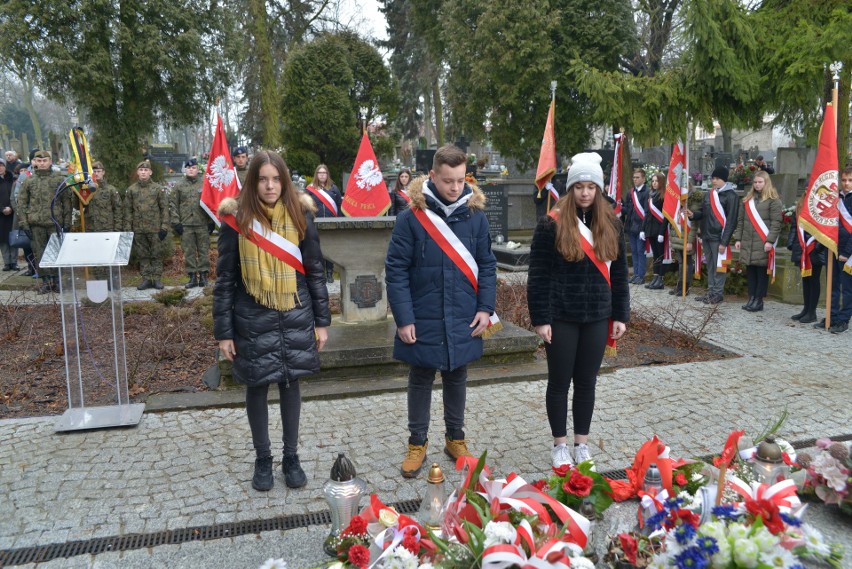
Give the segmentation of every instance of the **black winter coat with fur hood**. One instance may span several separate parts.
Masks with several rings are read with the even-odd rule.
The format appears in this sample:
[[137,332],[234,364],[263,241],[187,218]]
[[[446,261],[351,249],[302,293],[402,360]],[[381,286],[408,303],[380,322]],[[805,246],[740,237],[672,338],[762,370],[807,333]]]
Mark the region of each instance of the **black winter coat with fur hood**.
[[[217,279],[214,288],[213,316],[214,320],[214,335],[217,340],[233,339],[237,353],[232,366],[233,377],[242,384],[250,386],[283,383],[318,372],[320,367],[319,355],[316,347],[315,327],[328,327],[331,321],[323,260],[318,234],[313,222],[314,205],[310,197],[301,195],[301,203],[307,219],[306,235],[299,244],[306,275],[296,272],[299,303],[292,310],[280,311],[262,305],[248,294],[243,283],[238,244],[239,234],[227,224],[222,224],[218,241]],[[237,200],[224,199],[219,209],[220,215],[237,212]]]

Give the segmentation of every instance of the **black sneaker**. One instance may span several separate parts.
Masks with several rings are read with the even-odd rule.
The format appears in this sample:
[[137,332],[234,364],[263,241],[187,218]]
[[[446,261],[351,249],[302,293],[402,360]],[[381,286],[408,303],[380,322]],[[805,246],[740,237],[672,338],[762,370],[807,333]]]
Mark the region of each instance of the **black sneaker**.
[[705,302],[707,298],[707,295],[698,295],[694,297],[694,300],[700,302]]
[[273,460],[272,456],[265,457],[256,459],[254,473],[252,481],[252,486],[255,490],[262,491],[267,491],[271,490],[274,484],[273,473]]
[[299,488],[305,486],[307,482],[306,476],[300,465],[299,459],[297,454],[291,455],[284,455],[282,463],[282,469],[284,473],[286,485],[290,488]]
[[825,329],[826,319],[824,318],[818,322],[813,325],[813,328],[818,329]]
[[839,334],[846,331],[848,328],[848,322],[843,322],[832,325],[829,330],[833,334]]

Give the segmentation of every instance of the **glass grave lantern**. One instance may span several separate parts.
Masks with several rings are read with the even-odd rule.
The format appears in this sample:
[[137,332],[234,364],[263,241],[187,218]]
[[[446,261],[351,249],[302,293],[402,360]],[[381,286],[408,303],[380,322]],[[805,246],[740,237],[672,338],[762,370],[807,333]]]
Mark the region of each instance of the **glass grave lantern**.
[[99,232],[95,233],[66,233],[62,241],[55,233],[50,238],[39,267],[58,269],[59,297],[61,308],[68,407],[56,424],[57,432],[138,425],[144,410],[144,404],[131,404],[129,398],[121,282],[121,268],[129,263],[133,237],[133,232]]

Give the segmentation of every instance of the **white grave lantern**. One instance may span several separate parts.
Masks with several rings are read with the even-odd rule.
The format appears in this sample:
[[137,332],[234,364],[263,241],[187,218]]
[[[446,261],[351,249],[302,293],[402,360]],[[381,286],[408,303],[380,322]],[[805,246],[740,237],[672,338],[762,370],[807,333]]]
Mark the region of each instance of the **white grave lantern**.
[[56,424],[56,431],[67,431],[138,425],[144,410],[144,404],[131,404],[129,400],[120,267],[128,265],[133,239],[133,232],[100,232],[96,233],[66,233],[61,243],[57,234],[51,235],[39,267],[58,268],[68,400],[68,409]]

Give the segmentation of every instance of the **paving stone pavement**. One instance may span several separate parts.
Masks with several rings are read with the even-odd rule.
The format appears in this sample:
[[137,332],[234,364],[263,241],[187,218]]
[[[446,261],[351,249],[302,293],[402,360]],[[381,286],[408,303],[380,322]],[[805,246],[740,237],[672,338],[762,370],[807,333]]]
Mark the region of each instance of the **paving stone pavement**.
[[[112,536],[326,511],[321,489],[337,452],[346,452],[371,490],[390,503],[415,498],[424,488],[424,479],[404,480],[398,470],[405,446],[405,393],[390,393],[367,397],[304,402],[299,455],[310,480],[306,489],[288,490],[278,469],[274,489],[264,494],[250,488],[253,460],[249,428],[242,409],[211,409],[146,415],[136,428],[55,434],[55,417],[0,420],[0,522],[0,550]],[[626,467],[640,444],[656,433],[671,446],[674,456],[696,456],[719,452],[729,431],[739,427],[754,435],[786,407],[790,415],[781,434],[790,441],[849,434],[852,393],[848,369],[848,348],[852,333],[833,335],[791,322],[794,307],[768,301],[764,313],[748,314],[734,301],[720,305],[718,318],[707,328],[707,340],[742,355],[736,358],[669,366],[622,369],[600,376],[591,436],[592,450],[601,471]],[[489,466],[502,475],[515,471],[531,481],[548,474],[550,442],[544,404],[545,381],[477,386],[468,390],[467,433],[474,454],[487,449]],[[327,559],[320,548],[328,527],[311,528],[60,559],[28,567],[256,567],[269,557],[286,557],[291,569],[315,566]],[[634,311],[698,321],[705,308],[692,300],[632,287]],[[442,407],[439,390],[433,393],[430,460],[438,461],[454,485],[460,479],[442,450]],[[270,406],[271,436],[280,436],[281,428],[277,405]],[[848,521],[840,536],[852,534]]]

